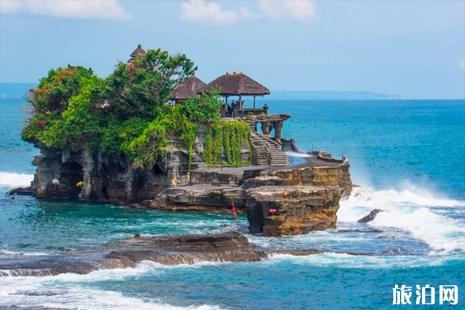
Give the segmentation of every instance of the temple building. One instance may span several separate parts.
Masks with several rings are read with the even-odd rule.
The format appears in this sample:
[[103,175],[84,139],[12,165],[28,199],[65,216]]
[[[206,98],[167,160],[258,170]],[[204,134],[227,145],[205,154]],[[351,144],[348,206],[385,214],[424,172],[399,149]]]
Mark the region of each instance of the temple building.
[[262,96],[270,94],[269,89],[264,86],[241,72],[234,72],[232,73],[227,73],[217,78],[208,84],[205,89],[208,90],[216,89],[220,95],[225,97],[227,102],[228,97],[232,96],[236,96],[239,98],[238,102],[243,104],[242,97],[245,96],[253,96],[253,108],[255,108],[255,96]]
[[[221,116],[224,118],[242,119],[249,123],[255,134],[259,134],[258,130],[259,126],[261,130],[261,135],[265,138],[272,138],[272,140],[280,145],[284,142],[282,138],[282,128],[284,123],[290,116],[287,114],[268,114],[269,107],[266,103],[261,107],[256,107],[256,96],[262,97],[270,94],[270,90],[266,87],[245,74],[241,72],[227,72],[207,84],[205,83],[194,74],[175,87],[170,95],[169,99],[175,103],[181,103],[191,97],[203,92],[212,91],[217,91],[220,96],[224,97],[224,103],[221,109]],[[138,45],[130,55],[129,66],[133,65],[132,61],[137,57],[145,55],[145,51],[139,43]],[[246,107],[244,97],[253,97],[253,103],[252,107]],[[234,98],[229,101],[230,97]]]
[[142,47],[141,44],[138,44],[138,45],[130,55],[130,60],[128,62],[132,61],[132,60],[138,56],[142,56],[145,55],[146,52],[145,51]]
[[[289,118],[289,114],[269,114],[268,111],[269,108],[267,104],[260,108],[256,108],[256,97],[270,94],[270,90],[258,82],[241,72],[233,72],[222,75],[206,85],[202,91],[208,91],[215,90],[226,99],[221,112],[222,117],[240,118],[246,120],[251,126],[256,133],[257,131],[257,126],[259,123],[264,136],[268,137],[273,130],[274,132],[273,138],[276,142],[281,143],[282,137],[282,129],[284,121]],[[245,102],[242,97],[253,97],[253,107],[245,107]],[[228,101],[229,97],[238,97],[230,103]]]
[[186,100],[191,97],[196,95],[206,87],[206,83],[205,83],[194,75],[192,75],[181,83],[175,87],[170,96],[170,100],[177,102],[181,102]]

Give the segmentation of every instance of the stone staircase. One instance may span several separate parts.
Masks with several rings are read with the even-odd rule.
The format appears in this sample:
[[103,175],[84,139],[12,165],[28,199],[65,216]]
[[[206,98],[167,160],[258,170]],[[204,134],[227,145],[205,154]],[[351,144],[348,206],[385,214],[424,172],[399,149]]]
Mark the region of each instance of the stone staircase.
[[275,141],[270,138],[260,134],[253,132],[251,138],[252,142],[253,154],[253,158],[252,163],[255,165],[265,165],[280,166],[284,166],[288,165],[288,160],[287,156],[280,148],[279,144]]

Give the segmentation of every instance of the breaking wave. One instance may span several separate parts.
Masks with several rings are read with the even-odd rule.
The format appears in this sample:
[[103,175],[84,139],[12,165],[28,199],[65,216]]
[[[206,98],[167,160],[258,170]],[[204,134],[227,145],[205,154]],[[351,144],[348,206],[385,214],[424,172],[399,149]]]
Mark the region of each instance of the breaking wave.
[[409,268],[425,266],[438,266],[447,261],[453,260],[453,258],[444,256],[437,256],[433,258],[429,257],[417,257],[413,260],[411,256],[374,256],[354,255],[339,253],[322,253],[305,256],[296,256],[288,254],[271,254],[268,258],[268,263],[290,262],[294,264],[305,264],[319,266],[337,267],[346,269],[357,268],[367,269],[388,268]]
[[0,248],[0,258],[3,256],[40,256],[47,255],[50,253],[42,252],[23,252],[13,251],[2,248]]
[[29,186],[32,181],[34,177],[34,175],[30,174],[14,173],[6,172],[0,172],[0,187],[12,188],[17,187],[25,186]]
[[87,309],[91,310],[110,309],[120,310],[131,309],[165,309],[169,310],[188,309],[208,310],[213,309],[221,309],[217,306],[211,305],[196,305],[184,307],[174,306],[154,298],[137,298],[124,295],[118,292],[100,289],[87,288],[84,283],[106,281],[123,280],[129,277],[135,277],[150,273],[162,272],[166,268],[183,268],[187,266],[165,266],[144,260],[134,268],[107,269],[95,271],[85,275],[71,274],[62,274],[54,276],[34,277],[25,276],[19,277],[0,277],[0,308],[12,306],[19,307],[73,309]]
[[[348,199],[341,201],[341,207],[338,213],[338,220],[345,222],[354,222],[366,215],[373,209],[380,209],[384,211],[378,214],[374,220],[367,225],[376,227],[391,227],[400,229],[408,232],[415,238],[425,242],[434,252],[447,253],[457,250],[465,251],[465,226],[448,214],[455,211],[461,211],[465,206],[465,201],[451,199],[434,194],[427,190],[408,185],[405,189],[397,190],[381,190],[377,191],[367,187],[356,187]],[[444,209],[447,211],[437,212]]]

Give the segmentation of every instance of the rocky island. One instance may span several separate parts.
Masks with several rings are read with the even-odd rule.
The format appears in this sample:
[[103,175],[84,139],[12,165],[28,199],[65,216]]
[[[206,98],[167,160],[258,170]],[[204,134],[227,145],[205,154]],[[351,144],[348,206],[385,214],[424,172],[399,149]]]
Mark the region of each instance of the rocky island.
[[[335,227],[340,198],[350,194],[352,187],[347,159],[337,160],[323,152],[314,152],[307,157],[304,164],[295,166],[289,164],[285,151],[299,152],[293,140],[282,137],[282,127],[290,114],[270,114],[268,105],[256,109],[255,97],[270,94],[267,88],[241,72],[227,73],[207,84],[195,76],[196,68],[191,60],[184,55],[172,55],[160,49],[144,51],[140,45],[131,53],[129,61],[117,63],[113,73],[105,78],[98,77],[89,69],[78,66],[70,66],[50,71],[30,93],[28,98],[34,111],[22,133],[22,138],[40,148],[41,154],[32,162],[37,168],[30,190],[38,199],[79,199],[97,202],[113,202],[130,206],[177,211],[194,211],[247,213],[250,232],[273,236],[292,235]],[[246,108],[243,97],[253,97],[253,107]],[[239,98],[229,102],[230,97]]]

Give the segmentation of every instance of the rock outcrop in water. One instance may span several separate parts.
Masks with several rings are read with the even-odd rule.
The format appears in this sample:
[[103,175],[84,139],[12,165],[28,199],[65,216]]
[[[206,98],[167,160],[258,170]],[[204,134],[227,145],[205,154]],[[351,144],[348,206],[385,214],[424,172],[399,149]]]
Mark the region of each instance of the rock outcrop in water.
[[[159,49],[146,51],[139,47],[131,55],[127,63],[119,63],[114,72],[104,79],[95,75],[91,69],[75,65],[51,70],[27,96],[34,111],[22,131],[22,138],[41,149],[41,155],[33,160],[37,168],[31,188],[36,197],[47,199],[79,199],[98,202],[113,202],[176,211],[224,211],[232,209],[233,213],[247,212],[252,232],[262,232],[266,235],[287,235],[334,227],[340,198],[350,194],[351,186],[348,161],[336,160],[326,153],[313,153],[305,165],[291,168],[285,151],[299,152],[294,140],[282,138],[283,123],[290,118],[290,114],[271,114],[266,104],[261,108],[247,108],[241,99],[243,95],[265,95],[270,93],[269,89],[242,73],[224,74],[206,85],[194,76],[196,67],[186,55],[173,55]],[[219,96],[238,96],[240,100],[230,103],[221,100]]]
[[[172,148],[164,161],[159,161],[152,169],[134,168],[126,158],[115,156],[105,156],[98,153],[43,150],[42,155],[34,159],[37,169],[32,186],[33,190],[38,198],[52,198],[82,199],[103,202],[142,203],[144,207],[175,211],[197,211],[230,212],[234,208],[238,213],[247,212],[251,232],[274,236],[302,234],[314,230],[321,230],[335,227],[340,198],[349,195],[352,188],[348,162],[320,156],[316,153],[303,165],[295,167],[288,167],[251,166],[239,168],[203,168],[200,159],[193,163],[194,170],[187,173],[187,158],[184,151]],[[82,188],[77,186],[82,181]]]
[[[199,174],[203,177],[198,179],[203,183],[169,188],[163,191],[153,200],[147,202],[150,207],[163,210],[190,211],[194,210],[209,211],[230,211],[233,205],[240,210],[246,210],[249,222],[249,228],[252,233],[260,233],[271,236],[292,235],[305,233],[314,230],[322,230],[335,227],[337,218],[336,214],[339,208],[339,201],[341,197],[350,195],[352,185],[347,161],[325,161],[316,157],[311,157],[306,164],[300,167],[267,169],[269,167],[253,167],[223,170],[217,169],[201,169],[194,171],[193,175]],[[220,174],[224,180],[237,180],[226,184],[216,183]]]
[[374,220],[378,214],[379,213],[384,211],[380,209],[373,209],[369,214],[358,220],[358,223],[368,223]]
[[142,261],[150,261],[166,265],[191,264],[198,262],[247,262],[260,261],[272,253],[288,253],[294,255],[308,255],[320,252],[314,249],[298,250],[266,250],[255,246],[249,243],[246,237],[236,232],[229,232],[215,235],[197,235],[150,237],[141,237],[118,240],[89,250],[43,256],[23,256],[7,258],[0,258],[0,276],[38,276],[55,275],[63,273],[70,273],[85,274],[100,269],[107,269],[133,267]]
[[303,166],[290,169],[282,169],[273,171],[264,176],[245,181],[247,213],[251,232],[262,232],[266,235],[276,236],[300,234],[315,230],[322,230],[330,228],[335,228],[340,197],[350,195],[352,188],[349,171],[348,161],[326,161],[316,156],[308,159],[307,164]]
[[263,250],[253,247],[243,235],[233,232],[215,235],[196,235],[161,237],[143,237],[124,239],[108,243],[96,248],[85,251],[59,254],[46,256],[35,256],[0,259],[0,275],[7,276],[33,276],[54,275],[62,273],[70,273],[85,274],[95,270],[101,269],[133,267],[144,259],[166,265],[191,264],[202,261],[221,262],[244,262],[261,260],[267,255]]
[[330,228],[335,228],[337,218],[336,214],[339,207],[340,191],[337,187],[304,185],[305,186],[267,186],[249,189],[247,192],[247,211],[251,232],[263,232],[264,235],[272,236],[293,235],[301,234],[316,230],[322,230]]
[[86,274],[96,270],[133,267],[143,261],[149,261],[165,265],[193,264],[203,262],[254,262],[263,260],[275,254],[287,254],[295,256],[305,256],[327,252],[334,253],[342,253],[352,255],[376,255],[376,253],[346,252],[337,252],[311,248],[264,248],[250,243],[246,237],[238,232],[225,232],[225,233],[201,235],[165,236],[150,237],[137,235],[133,237],[114,241],[92,248],[84,250],[34,256],[12,255],[8,257],[0,257],[0,277],[31,276],[47,276],[65,273]]

